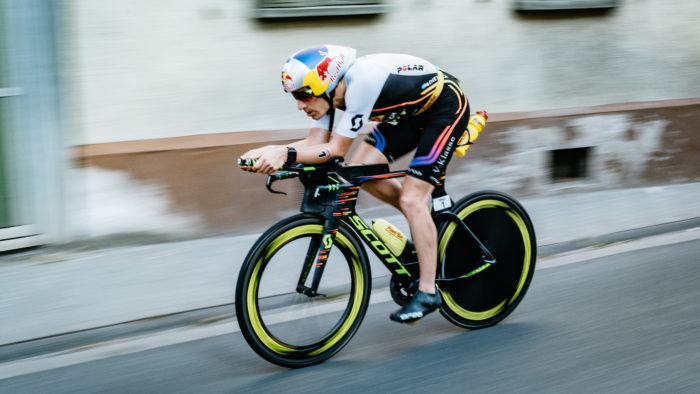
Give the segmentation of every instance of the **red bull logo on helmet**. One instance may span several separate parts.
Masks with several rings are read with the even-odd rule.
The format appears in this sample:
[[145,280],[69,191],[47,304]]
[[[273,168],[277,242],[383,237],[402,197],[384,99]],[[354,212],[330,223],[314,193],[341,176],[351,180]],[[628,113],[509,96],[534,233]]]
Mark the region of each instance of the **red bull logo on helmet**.
[[292,91],[296,90],[296,89],[293,78],[288,74],[286,72],[282,72],[282,84],[285,91]]
[[330,64],[332,59],[330,57],[326,56],[315,68],[318,75],[321,81],[325,81],[328,77],[328,67]]
[[331,82],[335,85],[335,83],[342,68],[346,57],[341,53],[333,57],[326,55],[316,66],[308,72],[304,78],[303,84],[310,87],[315,95],[320,95],[326,92]]

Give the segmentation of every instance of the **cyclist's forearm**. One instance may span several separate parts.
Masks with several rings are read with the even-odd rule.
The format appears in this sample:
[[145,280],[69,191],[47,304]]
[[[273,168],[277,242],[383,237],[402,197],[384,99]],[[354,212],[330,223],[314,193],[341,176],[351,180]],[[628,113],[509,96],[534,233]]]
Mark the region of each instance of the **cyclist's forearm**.
[[297,153],[296,161],[300,163],[311,164],[316,164],[324,162],[330,159],[330,157],[333,157],[329,144],[325,144],[315,145],[311,145],[296,147]]
[[308,138],[304,138],[306,139],[296,141],[292,143],[285,144],[279,146],[292,147],[298,150],[304,147],[312,145],[313,143],[308,140]]
[[305,146],[298,148],[294,147],[297,150],[296,161],[301,163],[314,164],[325,162],[332,157],[344,157],[347,153],[354,140],[350,138],[341,136],[336,136],[329,142],[318,144]]

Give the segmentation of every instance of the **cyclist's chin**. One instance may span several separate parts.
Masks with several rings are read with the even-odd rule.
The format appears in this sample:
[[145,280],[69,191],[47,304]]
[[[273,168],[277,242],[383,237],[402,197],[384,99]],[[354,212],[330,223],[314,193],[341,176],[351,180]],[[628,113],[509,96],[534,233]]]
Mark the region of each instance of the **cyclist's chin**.
[[314,112],[309,112],[311,113],[307,113],[307,116],[311,117],[312,119],[317,120],[321,119],[325,114],[326,113]]

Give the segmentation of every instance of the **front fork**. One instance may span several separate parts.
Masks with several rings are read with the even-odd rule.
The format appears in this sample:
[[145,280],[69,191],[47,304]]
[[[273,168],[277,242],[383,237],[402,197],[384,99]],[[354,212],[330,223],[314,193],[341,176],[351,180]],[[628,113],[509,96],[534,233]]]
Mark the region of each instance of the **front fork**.
[[[323,294],[318,293],[318,289],[323,272],[339,226],[339,219],[336,217],[324,220],[324,228],[321,237],[313,237],[308,248],[296,290],[298,293],[306,295],[310,297],[315,297]],[[310,287],[306,285],[307,280],[313,266],[317,267],[314,271]]]

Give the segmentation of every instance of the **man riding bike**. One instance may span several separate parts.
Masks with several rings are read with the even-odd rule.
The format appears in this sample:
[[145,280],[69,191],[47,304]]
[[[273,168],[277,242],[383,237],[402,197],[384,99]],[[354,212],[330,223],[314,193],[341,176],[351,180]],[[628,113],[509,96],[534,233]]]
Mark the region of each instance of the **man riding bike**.
[[[287,59],[282,70],[282,84],[285,92],[293,94],[298,108],[312,118],[308,138],[283,146],[268,146],[252,150],[242,155],[242,159],[258,159],[253,167],[241,167],[247,171],[270,174],[287,164],[297,162],[310,164],[324,162],[335,156],[345,157],[354,140],[363,128],[368,128],[369,134],[349,162],[356,164],[387,164],[415,149],[415,153],[407,171],[408,175],[402,183],[393,178],[363,183],[363,188],[379,199],[399,209],[407,219],[418,259],[420,275],[418,290],[410,302],[390,316],[392,320],[404,323],[414,322],[441,306],[442,300],[435,287],[437,259],[437,231],[431,217],[428,202],[435,187],[442,184],[448,163],[469,120],[469,105],[457,79],[424,59],[404,54],[375,54],[356,58],[354,48],[331,45],[304,48]],[[335,108],[345,111],[334,130],[333,122]]]

